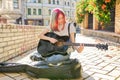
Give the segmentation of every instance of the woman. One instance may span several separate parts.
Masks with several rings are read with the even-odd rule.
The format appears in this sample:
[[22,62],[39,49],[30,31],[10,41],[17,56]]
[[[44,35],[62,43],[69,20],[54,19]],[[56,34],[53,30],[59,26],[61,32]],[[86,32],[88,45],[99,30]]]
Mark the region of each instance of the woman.
[[[53,38],[46,36],[45,35],[46,33],[52,31],[56,34],[60,36],[69,36],[68,29],[68,24],[70,23],[66,22],[64,11],[58,8],[55,8],[52,12],[50,20],[50,27],[45,29],[40,35],[40,37],[39,35],[40,39],[47,40],[54,44],[55,42],[56,44],[57,40]],[[57,63],[61,61],[65,60],[69,58],[69,55],[66,56],[59,54],[55,55],[53,55],[47,58],[46,58],[48,62],[55,63]],[[75,34],[74,36],[76,29],[75,31],[75,26],[74,28],[73,24],[70,24],[70,41],[74,43],[75,41]],[[83,48],[84,48],[82,44],[81,46],[77,47],[79,46],[73,46],[73,48],[77,50],[78,53],[82,52]]]

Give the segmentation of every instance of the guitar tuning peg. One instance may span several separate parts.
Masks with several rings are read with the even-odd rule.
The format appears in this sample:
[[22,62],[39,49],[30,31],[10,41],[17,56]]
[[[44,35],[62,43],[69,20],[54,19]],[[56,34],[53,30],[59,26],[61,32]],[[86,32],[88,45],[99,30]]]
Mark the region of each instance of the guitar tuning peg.
[[100,44],[100,43],[96,45],[97,48],[103,50],[108,50],[108,44]]
[[108,44],[106,42],[106,50],[108,50]]
[[105,51],[108,50],[108,44],[106,42],[104,45],[103,43],[103,47]]

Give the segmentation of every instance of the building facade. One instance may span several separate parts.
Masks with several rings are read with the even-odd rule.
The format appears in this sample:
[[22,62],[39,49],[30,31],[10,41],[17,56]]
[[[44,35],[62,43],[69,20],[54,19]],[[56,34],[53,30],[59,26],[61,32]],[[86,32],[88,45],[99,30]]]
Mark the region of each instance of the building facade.
[[25,20],[25,24],[32,25],[45,25],[45,26],[49,25],[50,18],[51,12],[54,8],[60,8],[64,10],[68,20],[74,21],[75,19],[75,10],[76,0],[27,0],[25,8],[25,15],[24,13],[25,17],[24,15]]
[[[11,23],[16,23],[17,18],[18,19],[21,19],[22,15],[22,10],[21,12],[22,8],[23,7],[21,7],[24,0],[0,0],[0,22],[2,23],[3,20],[3,23],[8,23],[6,22]],[[5,22],[5,20],[6,20],[6,21]]]

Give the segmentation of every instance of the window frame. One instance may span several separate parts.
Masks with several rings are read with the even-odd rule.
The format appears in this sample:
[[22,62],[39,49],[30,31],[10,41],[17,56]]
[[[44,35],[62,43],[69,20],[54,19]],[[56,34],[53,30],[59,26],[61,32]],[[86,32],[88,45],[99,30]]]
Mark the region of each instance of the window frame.
[[38,15],[42,15],[42,9],[38,9]]
[[15,9],[19,9],[19,0],[13,0],[13,8]]
[[35,7],[33,10],[33,15],[37,15],[37,11]]
[[32,11],[32,9],[30,8],[26,9],[28,10],[27,13],[29,15],[31,15]]

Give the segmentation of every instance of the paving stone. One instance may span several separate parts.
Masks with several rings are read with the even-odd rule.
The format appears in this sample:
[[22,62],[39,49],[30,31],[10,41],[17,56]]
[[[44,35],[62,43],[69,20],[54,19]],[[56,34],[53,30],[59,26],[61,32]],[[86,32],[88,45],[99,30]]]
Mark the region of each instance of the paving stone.
[[84,71],[82,74],[82,75],[84,78],[85,79],[86,79],[92,75],[93,73],[94,75],[94,72],[88,71]]
[[13,78],[6,76],[2,76],[4,77],[0,77],[0,80],[15,80]]
[[95,65],[93,66],[97,65],[93,63],[89,60],[86,60],[84,63],[87,65]]
[[91,76],[85,79],[83,80],[100,80],[100,78],[98,77],[93,77]]
[[120,71],[118,70],[114,70],[107,75],[109,75],[115,77],[119,77],[120,75]]
[[117,68],[115,69],[120,71],[120,67],[115,67]]
[[26,78],[26,76],[22,75],[18,76],[13,78],[16,80],[21,80]]
[[104,67],[108,65],[110,63],[103,62],[97,65],[98,66]]
[[0,72],[0,77],[4,77],[5,75],[1,73]]
[[108,73],[108,71],[96,69],[90,69],[88,70],[94,72],[104,74]]
[[92,62],[97,64],[95,65],[97,65],[103,62],[103,60],[99,59]]
[[90,56],[86,58],[89,60],[94,60],[92,61],[99,59],[95,57],[98,57],[95,55],[90,55]]
[[86,66],[86,64],[85,63],[81,63],[82,66]]
[[116,61],[111,64],[113,66],[120,67],[120,62]]
[[110,71],[114,69],[115,67],[116,66],[108,65],[106,66],[101,70],[105,70]]
[[26,73],[21,73],[20,74],[25,76],[23,77],[31,77]]
[[93,77],[98,77],[102,79],[109,80],[115,80],[115,77],[110,76],[97,73],[93,74]]
[[120,80],[120,75],[117,79],[116,77],[116,80]]
[[83,71],[85,71],[91,68],[88,66],[81,66],[83,67]]
[[115,61],[117,60],[117,62],[119,57],[120,59],[120,56],[117,56],[117,55],[110,60]]
[[34,80],[29,78],[23,78],[25,79],[20,79],[23,80]]
[[[92,57],[91,62],[98,61],[99,60],[99,56],[98,58],[97,56],[93,58]],[[89,59],[88,58],[88,60],[89,60]]]
[[18,73],[5,73],[5,75],[12,77],[20,76],[22,74]]
[[87,65],[89,68],[94,69],[99,69],[99,70],[103,67],[91,65]]
[[119,57],[117,61],[119,61],[120,63],[120,59]]
[[[83,54],[87,54],[85,55],[87,59],[90,59],[97,56],[96,55],[92,55],[96,53],[93,53],[93,51],[90,51],[89,49],[87,50],[85,49],[86,51],[85,50]],[[86,52],[87,51],[87,52]]]
[[84,78],[85,79],[89,77],[90,75],[84,72],[83,71],[82,75]]
[[110,80],[108,79],[99,79],[102,80]]

